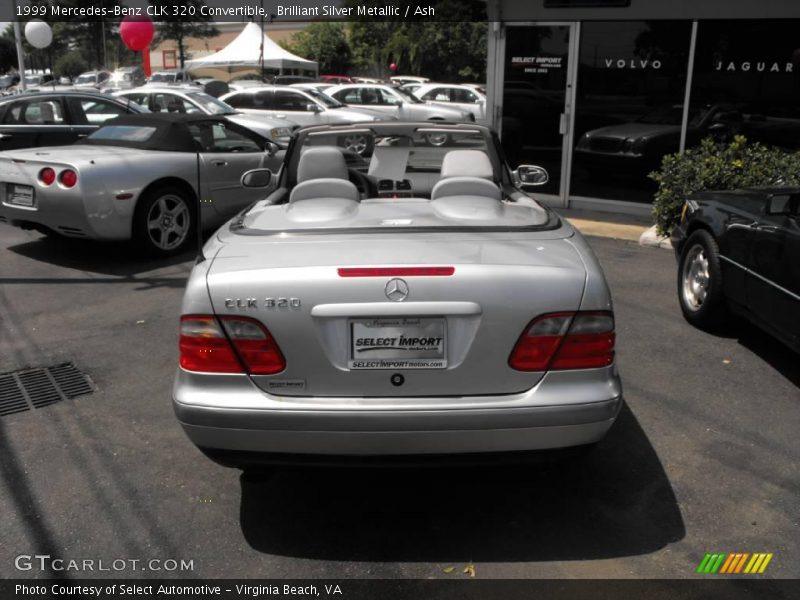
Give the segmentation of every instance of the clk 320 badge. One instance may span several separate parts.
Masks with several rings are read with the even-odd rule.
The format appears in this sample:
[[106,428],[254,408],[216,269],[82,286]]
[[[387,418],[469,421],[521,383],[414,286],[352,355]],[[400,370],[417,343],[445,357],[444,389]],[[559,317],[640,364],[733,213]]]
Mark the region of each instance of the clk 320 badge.
[[[301,308],[301,300],[298,298],[265,298],[263,306],[266,308]],[[258,300],[255,298],[225,298],[225,308],[235,308],[258,309]]]

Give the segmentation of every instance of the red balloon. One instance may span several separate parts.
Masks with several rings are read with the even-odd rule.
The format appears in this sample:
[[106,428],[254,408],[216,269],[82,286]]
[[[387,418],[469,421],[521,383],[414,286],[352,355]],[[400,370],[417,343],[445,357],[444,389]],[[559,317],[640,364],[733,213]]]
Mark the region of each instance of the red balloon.
[[154,32],[154,26],[151,20],[145,16],[134,17],[128,16],[123,19],[120,25],[120,35],[124,44],[131,50],[137,52],[146,49],[149,45],[153,38]]
[[397,65],[396,63],[392,63],[389,65],[389,69],[393,72],[397,70]]

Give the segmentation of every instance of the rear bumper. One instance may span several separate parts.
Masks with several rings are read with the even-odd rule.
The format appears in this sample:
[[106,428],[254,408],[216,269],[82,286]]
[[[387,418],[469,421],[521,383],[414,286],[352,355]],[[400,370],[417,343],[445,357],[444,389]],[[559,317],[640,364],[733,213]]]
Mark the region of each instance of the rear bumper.
[[[414,398],[415,407],[369,409],[369,399],[314,398],[314,408],[287,398],[287,409],[255,408],[239,394],[253,395],[270,400],[276,398],[257,388],[244,376],[226,382],[241,387],[231,396],[239,398],[238,407],[222,401],[209,405],[209,386],[197,387],[199,376],[179,369],[175,382],[173,403],[176,415],[189,439],[200,448],[241,452],[328,456],[397,456],[513,452],[571,447],[598,442],[613,424],[623,402],[621,385],[614,367],[583,373],[576,379],[573,372],[549,373],[532,389],[518,395],[481,398]],[[319,400],[330,402],[327,408],[319,408]]]
[[103,240],[116,240],[127,239],[122,232],[130,229],[129,220],[113,214],[106,214],[94,219],[89,218],[81,198],[73,196],[57,200],[40,195],[36,208],[25,208],[2,202],[0,206],[0,220],[20,228],[52,231],[68,237]]

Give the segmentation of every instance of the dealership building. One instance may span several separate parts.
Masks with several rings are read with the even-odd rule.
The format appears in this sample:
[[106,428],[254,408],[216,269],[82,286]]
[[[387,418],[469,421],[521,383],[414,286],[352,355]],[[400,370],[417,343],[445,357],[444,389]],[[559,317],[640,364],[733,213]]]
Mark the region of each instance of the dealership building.
[[656,185],[646,176],[660,165],[663,155],[694,147],[707,137],[723,142],[740,133],[750,140],[800,151],[800,0],[525,0],[487,0],[489,20],[487,110],[493,126],[500,131],[509,161],[515,164],[538,164],[547,168],[551,177],[541,196],[554,206],[648,214]]

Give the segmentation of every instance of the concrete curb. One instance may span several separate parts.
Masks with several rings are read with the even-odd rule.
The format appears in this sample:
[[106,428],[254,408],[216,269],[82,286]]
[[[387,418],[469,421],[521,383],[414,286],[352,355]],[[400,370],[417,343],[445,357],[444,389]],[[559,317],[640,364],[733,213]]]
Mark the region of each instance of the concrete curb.
[[657,247],[672,250],[672,245],[669,237],[659,237],[656,231],[656,226],[654,225],[642,233],[638,241],[640,245],[644,246]]
[[572,217],[567,217],[567,220],[584,235],[603,237],[607,237],[632,241],[639,241],[646,228],[640,225],[612,222],[601,221]]

